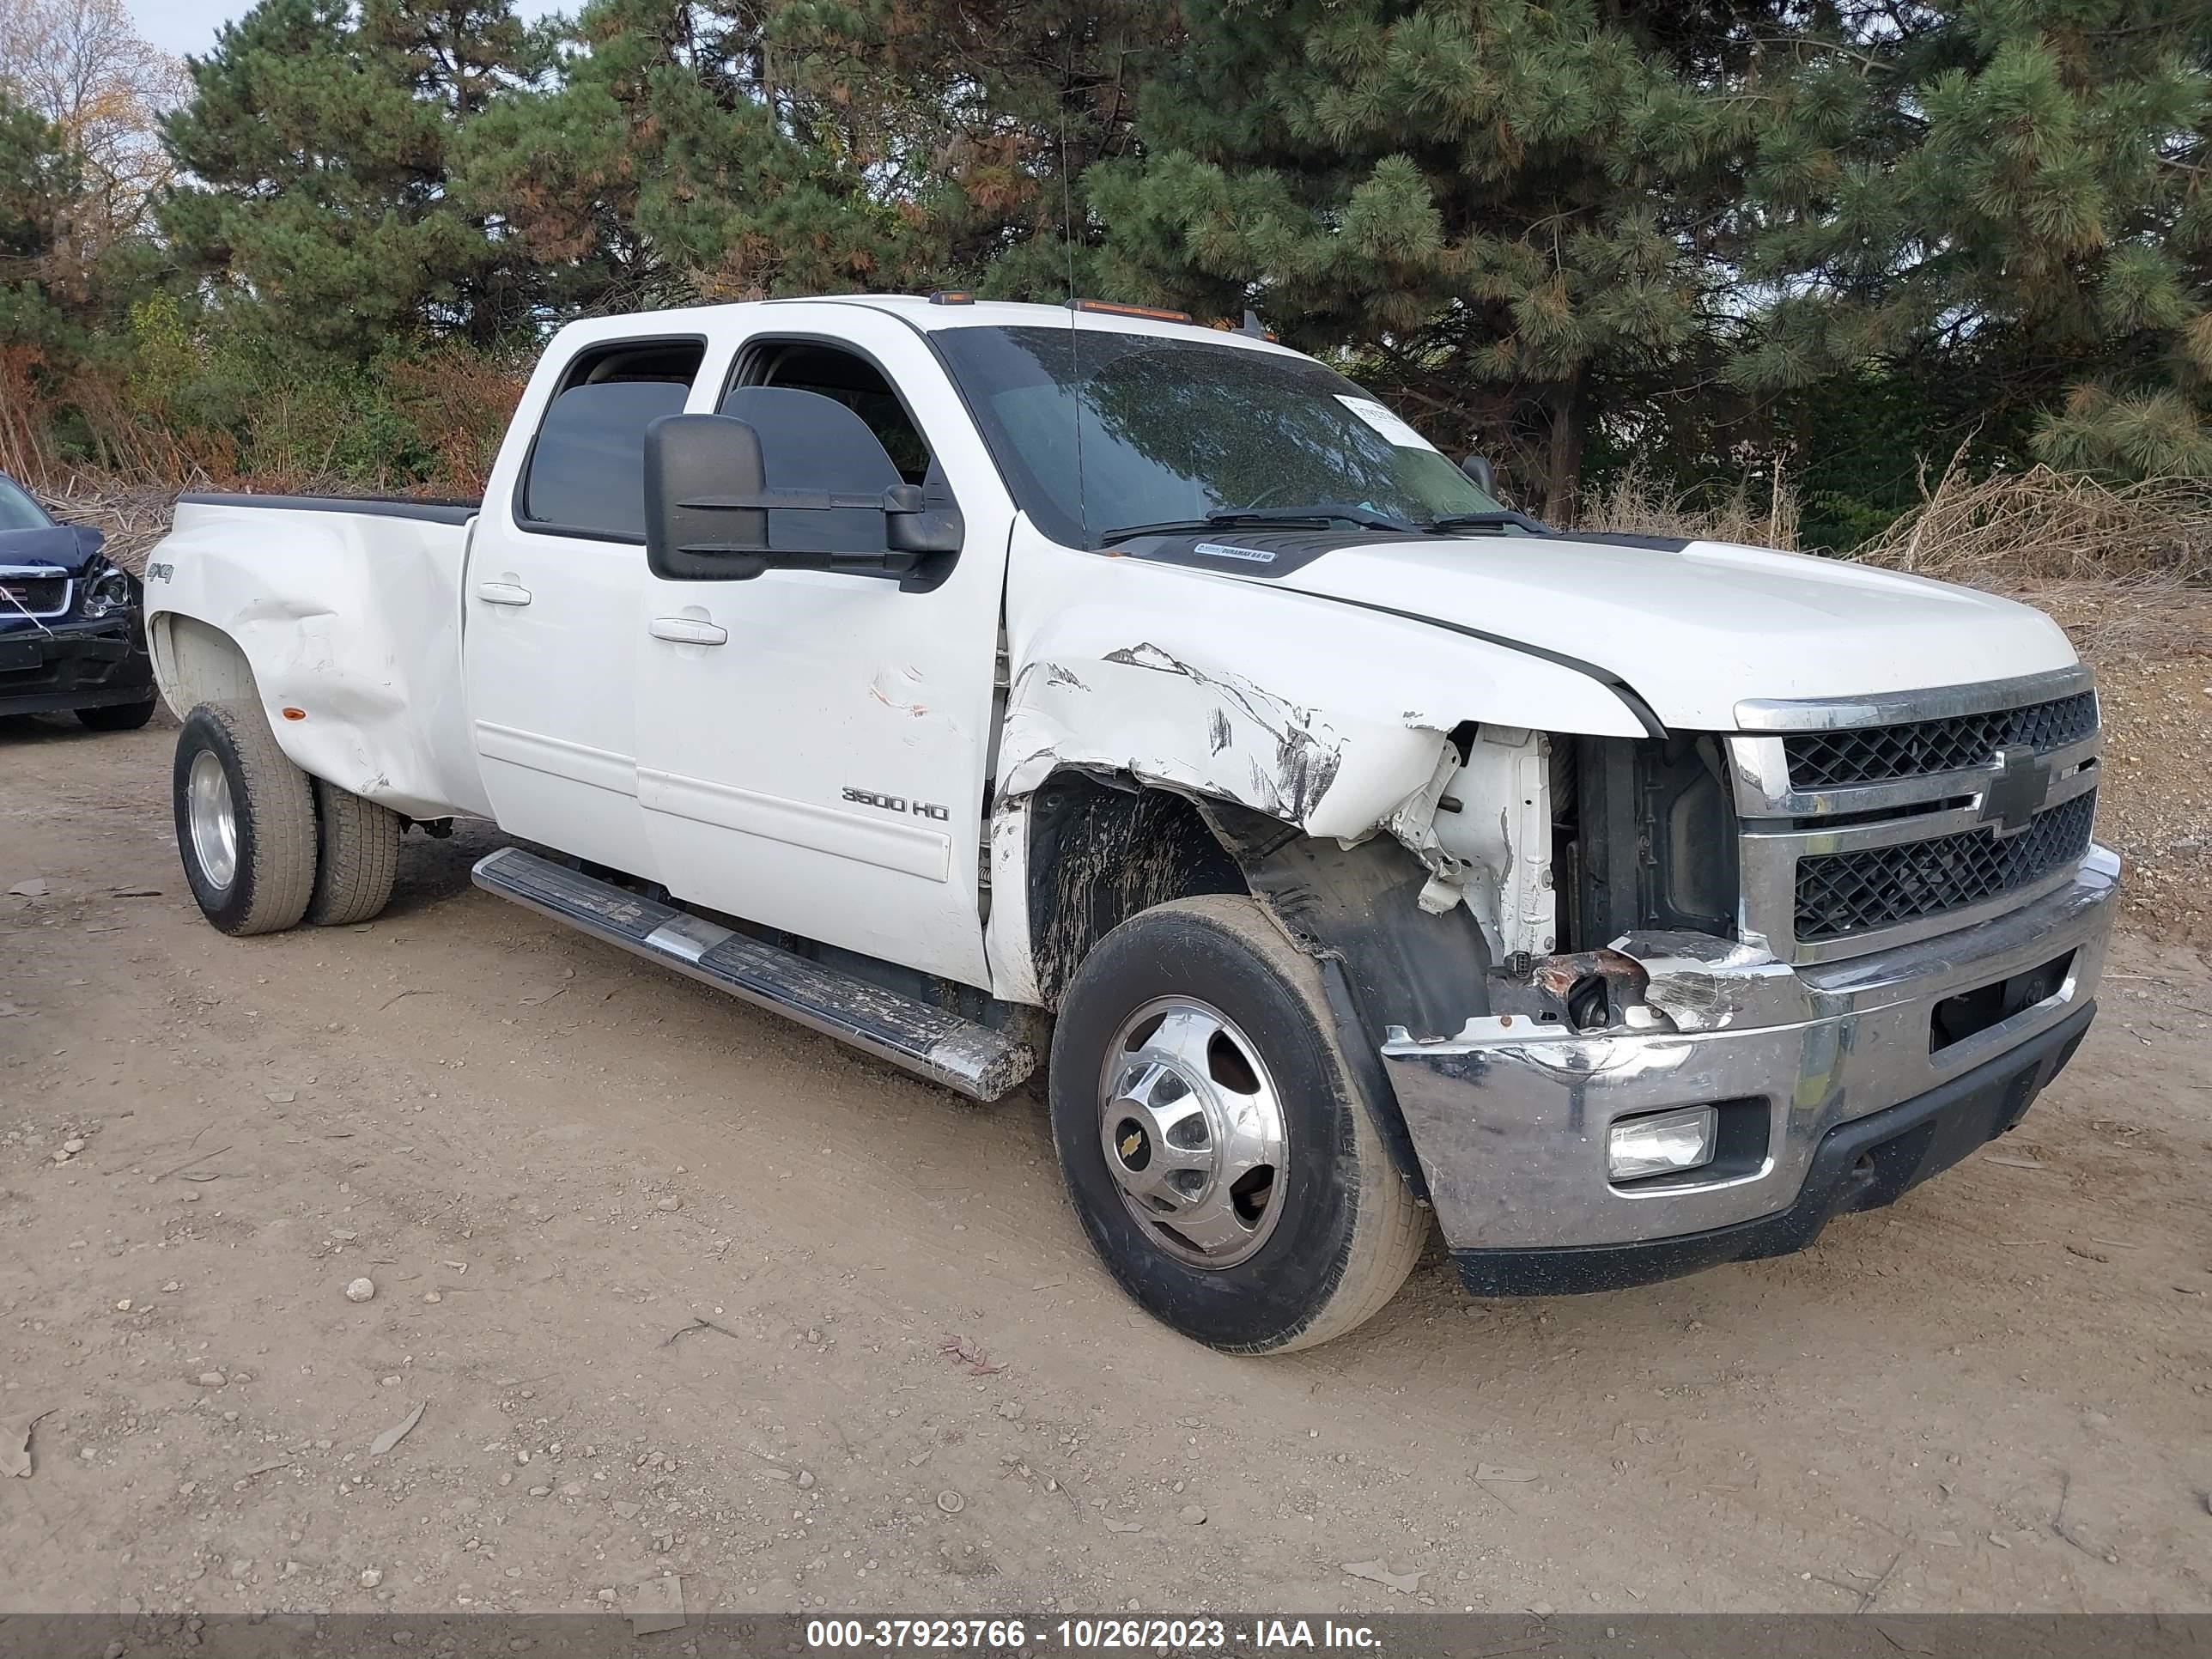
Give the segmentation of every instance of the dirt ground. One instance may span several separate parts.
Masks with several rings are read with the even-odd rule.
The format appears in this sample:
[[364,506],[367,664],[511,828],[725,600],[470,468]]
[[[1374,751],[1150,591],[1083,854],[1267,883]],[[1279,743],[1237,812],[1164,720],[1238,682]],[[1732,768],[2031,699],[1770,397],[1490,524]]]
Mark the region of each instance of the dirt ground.
[[1839,1221],[1813,1253],[1620,1294],[1540,1302],[1471,1302],[1434,1255],[1382,1317],[1322,1350],[1261,1362],[1216,1357],[1148,1322],[1096,1266],[1066,1205],[1035,1102],[980,1109],[471,890],[465,872],[492,839],[407,840],[399,897],[376,924],[234,942],[198,920],[171,845],[167,724],[116,738],[47,720],[0,722],[0,889],[44,881],[43,896],[0,897],[0,1428],[36,1418],[27,1479],[0,1435],[0,1612],[626,1608],[640,1584],[676,1572],[690,1611],[854,1611],[2212,1609],[2212,963],[2179,936],[2123,939],[2094,1035],[2020,1132],[1890,1210]]
[[2203,611],[2203,655],[2179,658],[2123,659],[2098,664],[2100,711],[2106,723],[2106,777],[2100,783],[2097,835],[2121,853],[2127,868],[2122,908],[2131,923],[2176,943],[2212,949],[2212,607]]

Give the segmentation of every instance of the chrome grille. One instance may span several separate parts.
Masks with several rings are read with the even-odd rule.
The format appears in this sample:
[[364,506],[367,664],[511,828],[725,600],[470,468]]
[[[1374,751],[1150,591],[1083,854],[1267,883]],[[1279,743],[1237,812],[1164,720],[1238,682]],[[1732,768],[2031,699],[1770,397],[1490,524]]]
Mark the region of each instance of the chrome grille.
[[71,588],[70,578],[60,572],[44,568],[0,568],[0,617],[29,616],[41,617],[58,616],[69,610]]
[[1984,764],[1998,748],[2024,744],[2039,751],[2066,747],[2094,735],[2099,723],[2094,692],[2083,693],[2021,707],[1861,729],[1809,732],[1784,738],[1790,783],[1798,789],[1814,788],[1917,777],[1967,769]]
[[1879,951],[1984,921],[2033,900],[2067,881],[2091,847],[2100,744],[2095,694],[2088,671],[2079,667],[2006,681],[1837,700],[1740,702],[1728,744],[1739,824],[1740,934],[1786,960],[1809,963]]
[[1818,943],[1936,916],[2027,886],[2079,861],[2089,847],[2096,800],[2094,790],[2042,811],[2017,836],[2004,838],[1988,829],[1797,860],[1794,933],[1799,943]]

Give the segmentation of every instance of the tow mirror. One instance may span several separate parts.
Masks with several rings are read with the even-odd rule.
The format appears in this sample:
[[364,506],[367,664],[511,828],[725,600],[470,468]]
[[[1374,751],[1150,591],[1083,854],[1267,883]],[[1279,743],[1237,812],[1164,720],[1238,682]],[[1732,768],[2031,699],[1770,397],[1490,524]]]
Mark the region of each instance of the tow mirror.
[[758,502],[767,486],[758,434],[752,426],[733,418],[706,414],[664,416],[647,427],[644,441],[644,488],[647,565],[654,574],[671,580],[744,580],[760,576],[770,562],[766,507]]
[[[941,576],[945,556],[959,552],[964,529],[957,510],[929,506],[920,486],[903,483],[872,493],[771,488],[766,477],[759,435],[754,426],[730,416],[686,414],[661,417],[646,429],[644,456],[647,567],[669,580],[750,580],[773,567],[878,573],[898,576],[908,586],[932,586],[924,561],[937,556],[936,574]],[[770,512],[874,511],[884,515],[884,545],[865,550],[770,547],[768,515]]]
[[1483,455],[1471,453],[1464,457],[1460,464],[1462,471],[1486,495],[1494,500],[1498,499],[1495,470],[1489,459]]
[[965,526],[956,510],[947,507],[932,507],[926,501],[921,486],[902,483],[884,491],[881,507],[886,516],[887,544],[895,554],[925,556],[956,555],[961,550]]

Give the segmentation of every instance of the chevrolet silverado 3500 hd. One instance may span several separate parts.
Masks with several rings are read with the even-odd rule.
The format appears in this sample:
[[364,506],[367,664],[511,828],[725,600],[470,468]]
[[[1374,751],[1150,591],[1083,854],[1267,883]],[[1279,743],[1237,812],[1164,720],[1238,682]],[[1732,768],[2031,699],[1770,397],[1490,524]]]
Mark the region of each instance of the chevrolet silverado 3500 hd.
[[932,298],[764,301],[579,323],[557,334],[531,381],[480,504],[191,495],[147,571],[149,632],[161,690],[184,721],[174,767],[175,829],[191,886],[210,921],[232,934],[369,918],[386,902],[402,830],[476,815],[559,856],[505,847],[476,866],[481,887],[981,1100],[1006,1095],[1042,1062],[1066,1187],[1099,1255],[1137,1301],[1179,1330],[1228,1351],[1286,1350],[1346,1332],[1389,1301],[1437,1223],[1468,1287],[1485,1295],[1615,1287],[1807,1245],[1832,1215],[1884,1204],[2012,1126],[2076,1048],[2091,1018],[2119,865],[2091,839],[2100,747],[2096,693],[2059,628],[2023,605],[1907,575],[1739,545],[1555,532],[1508,510],[1358,385],[1266,339],[1079,301],[1062,308]]

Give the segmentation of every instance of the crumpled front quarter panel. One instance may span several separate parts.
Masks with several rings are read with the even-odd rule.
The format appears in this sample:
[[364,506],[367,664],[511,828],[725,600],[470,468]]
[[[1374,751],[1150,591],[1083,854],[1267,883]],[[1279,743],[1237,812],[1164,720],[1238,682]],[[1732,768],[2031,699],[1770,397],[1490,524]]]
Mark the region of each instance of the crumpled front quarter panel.
[[1008,601],[1009,698],[998,780],[1001,800],[1026,795],[1061,764],[1115,771],[1145,781],[1237,802],[1320,836],[1354,841],[1373,833],[1436,773],[1441,738],[1465,720],[1601,735],[1638,735],[1642,728],[1609,689],[1575,670],[1429,624],[1269,585],[1055,546],[1019,526]]

